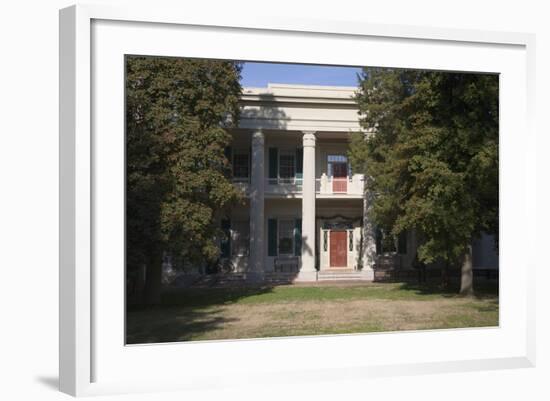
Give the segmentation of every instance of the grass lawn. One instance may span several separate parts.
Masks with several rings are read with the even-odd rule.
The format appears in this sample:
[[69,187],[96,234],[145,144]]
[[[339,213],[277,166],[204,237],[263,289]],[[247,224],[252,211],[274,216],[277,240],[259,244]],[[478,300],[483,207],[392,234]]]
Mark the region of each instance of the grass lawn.
[[203,288],[190,288],[167,291],[163,296],[162,304],[157,306],[129,306],[127,317],[127,344],[141,343],[248,338],[389,331],[498,326],[498,284],[480,286],[476,287],[476,297],[464,298],[457,296],[456,287],[442,292],[434,285],[421,286],[402,283],[335,284],[331,283],[267,287]]

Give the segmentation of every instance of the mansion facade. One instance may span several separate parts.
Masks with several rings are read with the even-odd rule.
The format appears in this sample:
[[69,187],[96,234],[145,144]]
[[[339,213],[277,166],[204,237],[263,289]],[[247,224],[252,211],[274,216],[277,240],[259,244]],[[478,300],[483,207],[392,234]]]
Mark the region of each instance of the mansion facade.
[[[368,205],[364,195],[365,183],[363,175],[352,171],[347,155],[351,132],[362,131],[359,121],[358,107],[354,99],[356,87],[270,84],[265,88],[244,88],[241,100],[241,116],[238,127],[232,130],[233,141],[226,153],[233,165],[233,182],[246,193],[246,204],[235,208],[219,222],[227,235],[220,243],[222,259],[230,266],[229,270],[260,278],[268,274],[292,274],[294,281],[314,281],[331,274],[348,275],[365,280],[373,280],[375,266],[381,255],[389,255],[394,263],[403,269],[411,269],[415,257],[416,243],[414,232],[409,232],[392,241],[383,240],[367,218]],[[495,264],[494,256],[486,248],[490,241],[474,248],[474,262],[483,265]]]

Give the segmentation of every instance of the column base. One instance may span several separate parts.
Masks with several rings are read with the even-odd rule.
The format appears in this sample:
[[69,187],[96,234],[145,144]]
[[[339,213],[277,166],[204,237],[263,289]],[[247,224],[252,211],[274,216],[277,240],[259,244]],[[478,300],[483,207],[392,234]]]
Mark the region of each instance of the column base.
[[313,282],[318,280],[318,276],[317,278],[318,272],[316,271],[300,271],[296,277],[293,281],[296,282]]

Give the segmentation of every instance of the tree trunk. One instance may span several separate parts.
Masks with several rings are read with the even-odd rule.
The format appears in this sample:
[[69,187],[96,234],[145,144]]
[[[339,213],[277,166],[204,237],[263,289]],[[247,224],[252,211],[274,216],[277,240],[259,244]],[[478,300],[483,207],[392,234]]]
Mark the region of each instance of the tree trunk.
[[460,295],[465,296],[471,296],[474,294],[473,281],[473,272],[472,251],[472,247],[470,244],[465,252],[461,269],[461,278]]
[[146,273],[144,293],[144,303],[153,305],[156,304],[160,304],[161,300],[161,294],[162,262],[162,257],[160,252],[152,252],[152,254],[146,269]]
[[441,271],[441,286],[443,289],[447,289],[449,285],[449,262],[447,261],[445,261],[445,263]]

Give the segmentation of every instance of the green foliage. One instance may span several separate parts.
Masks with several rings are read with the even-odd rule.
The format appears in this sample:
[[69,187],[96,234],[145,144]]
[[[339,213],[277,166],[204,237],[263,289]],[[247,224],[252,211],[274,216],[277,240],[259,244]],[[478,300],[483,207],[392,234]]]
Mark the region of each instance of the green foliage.
[[227,129],[237,122],[239,111],[238,102],[241,91],[239,82],[241,67],[237,62],[157,57],[131,57],[127,58],[126,84],[127,206],[127,254],[129,266],[137,266],[159,258],[162,251],[169,251],[194,264],[215,259],[219,252],[215,237],[221,235],[214,220],[225,209],[240,199],[240,194],[227,178],[231,167],[223,152],[232,139]]
[[498,76],[493,75],[369,68],[365,68],[361,77],[357,101],[360,109],[362,126],[369,134],[354,133],[349,156],[354,170],[366,174],[367,185],[374,198],[371,217],[378,226],[396,235],[407,229],[416,229],[423,240],[418,250],[420,259],[427,263],[440,259],[453,264],[463,255],[472,238],[483,232],[498,234]]

